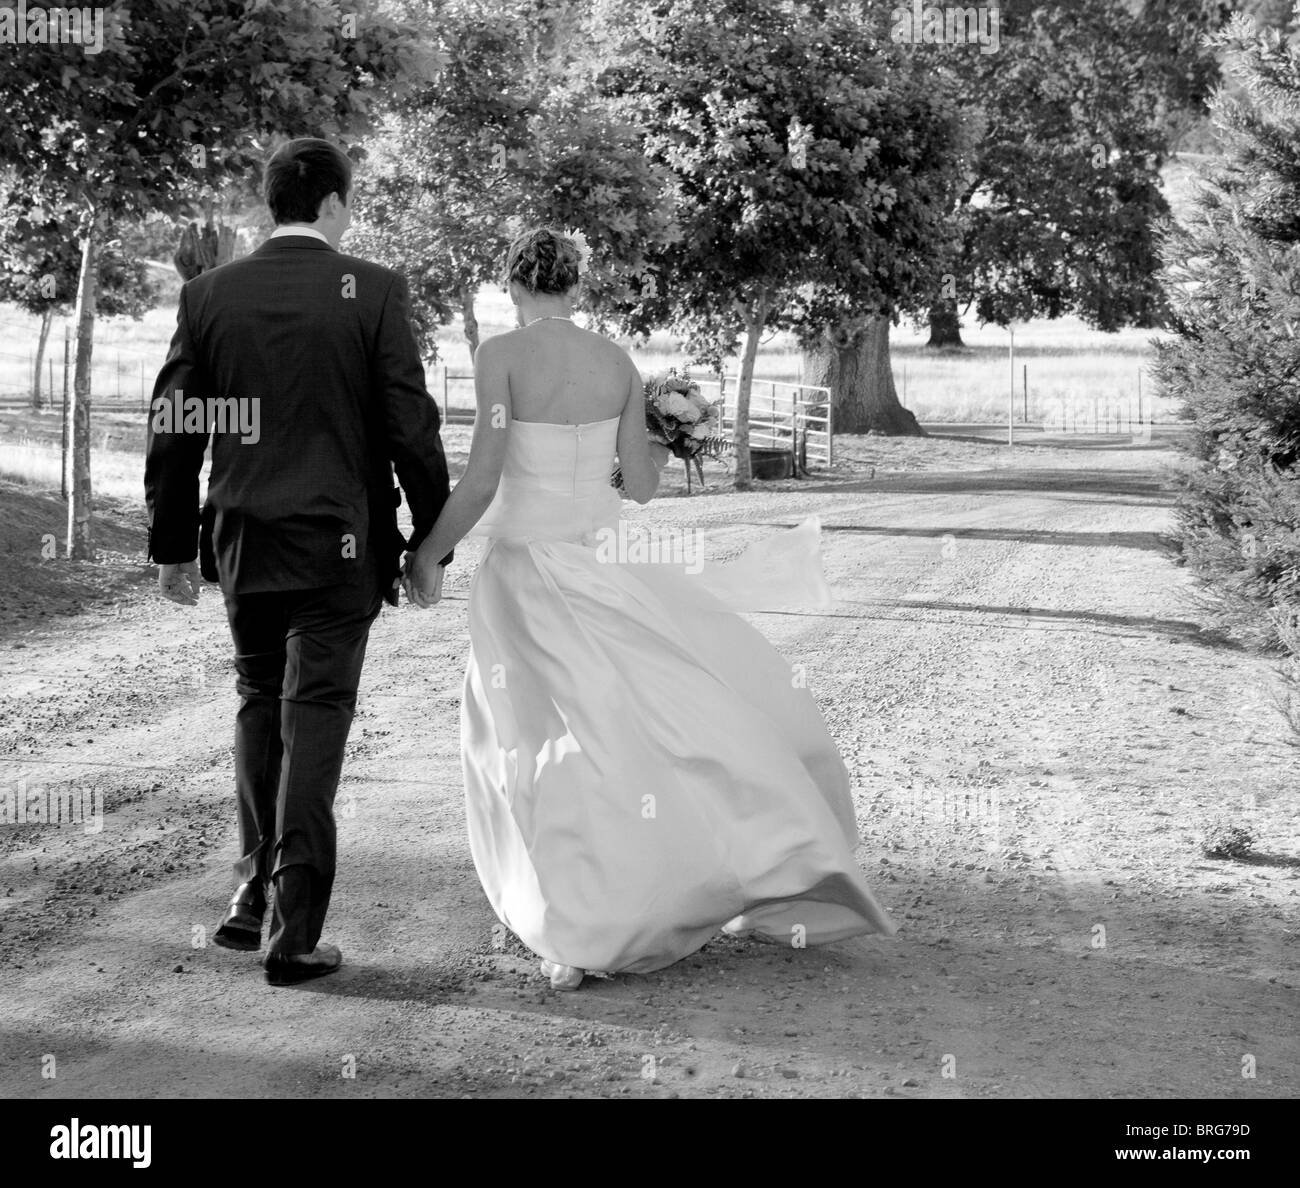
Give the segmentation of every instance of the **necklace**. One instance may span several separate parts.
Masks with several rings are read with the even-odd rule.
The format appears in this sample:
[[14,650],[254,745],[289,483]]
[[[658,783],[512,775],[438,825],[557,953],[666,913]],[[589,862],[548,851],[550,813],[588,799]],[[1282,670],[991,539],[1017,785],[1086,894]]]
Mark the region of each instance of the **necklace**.
[[572,316],[550,315],[534,318],[525,324],[530,325],[543,320],[561,320],[572,321]]

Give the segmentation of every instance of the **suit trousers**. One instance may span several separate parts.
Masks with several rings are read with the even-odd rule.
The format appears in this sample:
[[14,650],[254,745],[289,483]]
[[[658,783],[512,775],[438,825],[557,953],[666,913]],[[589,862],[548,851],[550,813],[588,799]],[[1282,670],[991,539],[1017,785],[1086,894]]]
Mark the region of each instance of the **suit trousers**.
[[289,955],[311,953],[320,938],[336,871],[336,829],[333,809],[370,629],[382,602],[377,575],[356,584],[302,590],[228,594],[225,603],[235,650],[236,684],[241,700],[236,716],[235,747],[236,787],[241,856],[234,866],[236,883],[253,882],[265,888],[275,881],[274,912],[268,952]]

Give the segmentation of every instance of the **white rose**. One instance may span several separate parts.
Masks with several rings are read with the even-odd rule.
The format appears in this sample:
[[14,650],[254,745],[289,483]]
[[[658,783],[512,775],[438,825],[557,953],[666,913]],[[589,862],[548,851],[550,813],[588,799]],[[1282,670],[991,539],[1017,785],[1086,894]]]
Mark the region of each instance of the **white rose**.
[[677,392],[669,392],[663,404],[663,410],[668,416],[677,421],[690,424],[696,422],[700,416],[700,411],[686,398]]

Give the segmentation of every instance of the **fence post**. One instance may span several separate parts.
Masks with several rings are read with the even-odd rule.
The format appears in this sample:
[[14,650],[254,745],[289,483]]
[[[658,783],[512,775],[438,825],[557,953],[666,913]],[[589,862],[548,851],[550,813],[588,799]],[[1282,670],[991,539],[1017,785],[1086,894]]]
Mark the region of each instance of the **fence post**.
[[449,399],[448,395],[449,387],[448,369],[445,364],[443,367],[443,379],[444,399],[443,418],[444,424],[449,423]]
[[1009,346],[1010,366],[1011,370],[1010,375],[1009,403],[1008,414],[1008,446],[1014,446],[1014,368],[1015,362],[1014,335],[1014,325],[1009,323],[1008,328],[1010,336]]
[[68,501],[67,474],[69,373],[70,344],[71,330],[70,325],[65,325],[63,372],[63,385],[61,447],[61,493],[64,501]]
[[1023,406],[1024,420],[1027,425],[1029,421],[1028,403],[1027,364],[1023,364]]

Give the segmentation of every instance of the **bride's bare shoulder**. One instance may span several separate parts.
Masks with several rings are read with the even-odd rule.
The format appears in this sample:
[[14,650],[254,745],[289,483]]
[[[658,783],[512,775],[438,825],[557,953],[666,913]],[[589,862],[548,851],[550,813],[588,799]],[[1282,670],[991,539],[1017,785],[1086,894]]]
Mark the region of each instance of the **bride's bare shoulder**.
[[481,339],[478,349],[480,352],[486,349],[492,353],[497,354],[507,353],[518,348],[522,341],[523,328],[513,328],[512,329]]
[[613,366],[623,370],[631,370],[634,366],[631,358],[627,351],[615,341],[607,336],[594,331],[584,331],[591,342],[593,350],[597,352],[601,358]]

